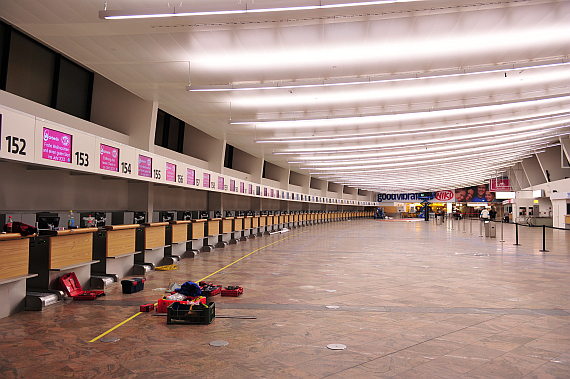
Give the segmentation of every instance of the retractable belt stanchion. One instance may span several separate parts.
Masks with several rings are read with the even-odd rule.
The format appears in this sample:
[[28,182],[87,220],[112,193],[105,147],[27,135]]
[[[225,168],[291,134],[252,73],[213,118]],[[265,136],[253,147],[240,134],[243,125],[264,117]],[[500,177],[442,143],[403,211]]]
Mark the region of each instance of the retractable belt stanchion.
[[466,233],[466,221],[467,221],[464,217],[463,222],[463,232]]
[[543,225],[543,246],[542,250],[538,250],[541,252],[548,252],[548,250],[546,250],[545,245],[545,231],[546,227],[547,226]]
[[504,239],[504,221],[501,221],[501,238],[500,242],[505,242]]
[[483,224],[484,222],[482,218],[480,221],[480,233],[479,237],[483,237]]
[[519,242],[518,233],[518,223],[515,222],[516,236],[516,243],[513,245],[517,246],[520,246]]
[[473,234],[472,231],[472,218],[470,218],[470,223],[469,221],[470,229],[470,233],[468,234],[472,235]]

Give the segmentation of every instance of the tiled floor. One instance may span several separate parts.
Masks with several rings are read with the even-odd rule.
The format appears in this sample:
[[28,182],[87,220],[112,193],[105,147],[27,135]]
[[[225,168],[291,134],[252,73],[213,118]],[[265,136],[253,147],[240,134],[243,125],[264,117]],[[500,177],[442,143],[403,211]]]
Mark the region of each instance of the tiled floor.
[[[40,312],[25,312],[0,320],[0,378],[389,378],[570,378],[570,232],[547,230],[546,253],[542,253],[542,228],[520,228],[520,246],[514,246],[514,226],[505,225],[505,243],[500,243],[500,227],[497,239],[479,238],[479,225],[454,227],[426,222],[391,222],[368,220],[355,220],[294,229],[286,234],[267,236],[183,260],[176,271],[150,273],[143,292],[123,296],[119,285],[108,288],[106,297],[92,302],[71,302]],[[168,281],[197,281],[255,250],[279,240],[209,278],[223,285],[241,284],[246,290],[241,298],[214,297],[218,316],[254,316],[258,319],[216,318],[211,325],[166,325],[166,318],[143,313],[107,335],[120,338],[118,342],[89,341],[138,312],[139,305],[157,300]],[[209,341],[228,340],[227,347],[211,347]],[[327,344],[346,344],[346,350],[327,350]]]

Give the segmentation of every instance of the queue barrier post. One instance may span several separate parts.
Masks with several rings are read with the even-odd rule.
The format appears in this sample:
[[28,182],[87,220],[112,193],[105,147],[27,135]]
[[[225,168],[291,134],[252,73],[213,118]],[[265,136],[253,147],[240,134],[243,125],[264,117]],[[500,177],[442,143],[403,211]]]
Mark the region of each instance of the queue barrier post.
[[516,238],[516,243],[513,245],[517,246],[520,246],[519,241],[518,227],[518,223],[515,222]]
[[545,231],[546,227],[547,226],[543,225],[543,246],[542,250],[538,250],[541,252],[548,252],[548,250],[546,250],[545,245]]

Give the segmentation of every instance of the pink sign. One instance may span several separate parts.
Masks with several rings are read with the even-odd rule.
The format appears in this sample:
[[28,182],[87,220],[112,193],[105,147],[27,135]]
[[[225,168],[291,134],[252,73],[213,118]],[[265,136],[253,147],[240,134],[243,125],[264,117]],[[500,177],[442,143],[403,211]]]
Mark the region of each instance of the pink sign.
[[152,158],[144,156],[145,155],[139,155],[138,164],[138,175],[141,176],[151,178],[152,176]]
[[176,164],[172,164],[167,162],[166,165],[166,181],[176,182]]
[[240,193],[245,193],[245,183],[241,182],[240,183]]
[[187,168],[187,184],[190,185],[195,185],[195,170]]
[[270,191],[270,197],[274,197],[274,191],[272,188]]
[[72,149],[72,135],[45,128],[44,127],[43,133],[42,158],[62,162],[71,163]]
[[223,190],[224,190],[224,178],[222,177],[218,177],[218,189]]
[[203,178],[203,187],[208,188],[210,187],[210,174],[206,173],[204,173]]
[[104,144],[100,144],[100,169],[118,172],[119,170],[119,149]]
[[230,190],[231,192],[235,192],[235,180],[230,180]]
[[264,188],[264,196],[267,196],[268,194],[267,188]]
[[251,184],[249,184],[249,189],[248,187],[249,193],[249,194],[253,194],[253,185]]

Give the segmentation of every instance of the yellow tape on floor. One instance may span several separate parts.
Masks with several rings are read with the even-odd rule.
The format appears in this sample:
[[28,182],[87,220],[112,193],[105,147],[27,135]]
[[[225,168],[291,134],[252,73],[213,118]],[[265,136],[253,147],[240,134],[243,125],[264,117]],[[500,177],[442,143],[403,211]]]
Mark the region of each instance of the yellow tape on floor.
[[[199,280],[198,282],[202,281],[229,267],[247,257],[257,252],[277,243],[287,239],[305,232],[303,231],[278,240],[272,243],[259,248],[240,258],[233,262],[214,272]],[[143,312],[139,312],[117,325],[100,335],[89,341],[90,343],[98,340],[104,336],[130,321],[142,313]]]

